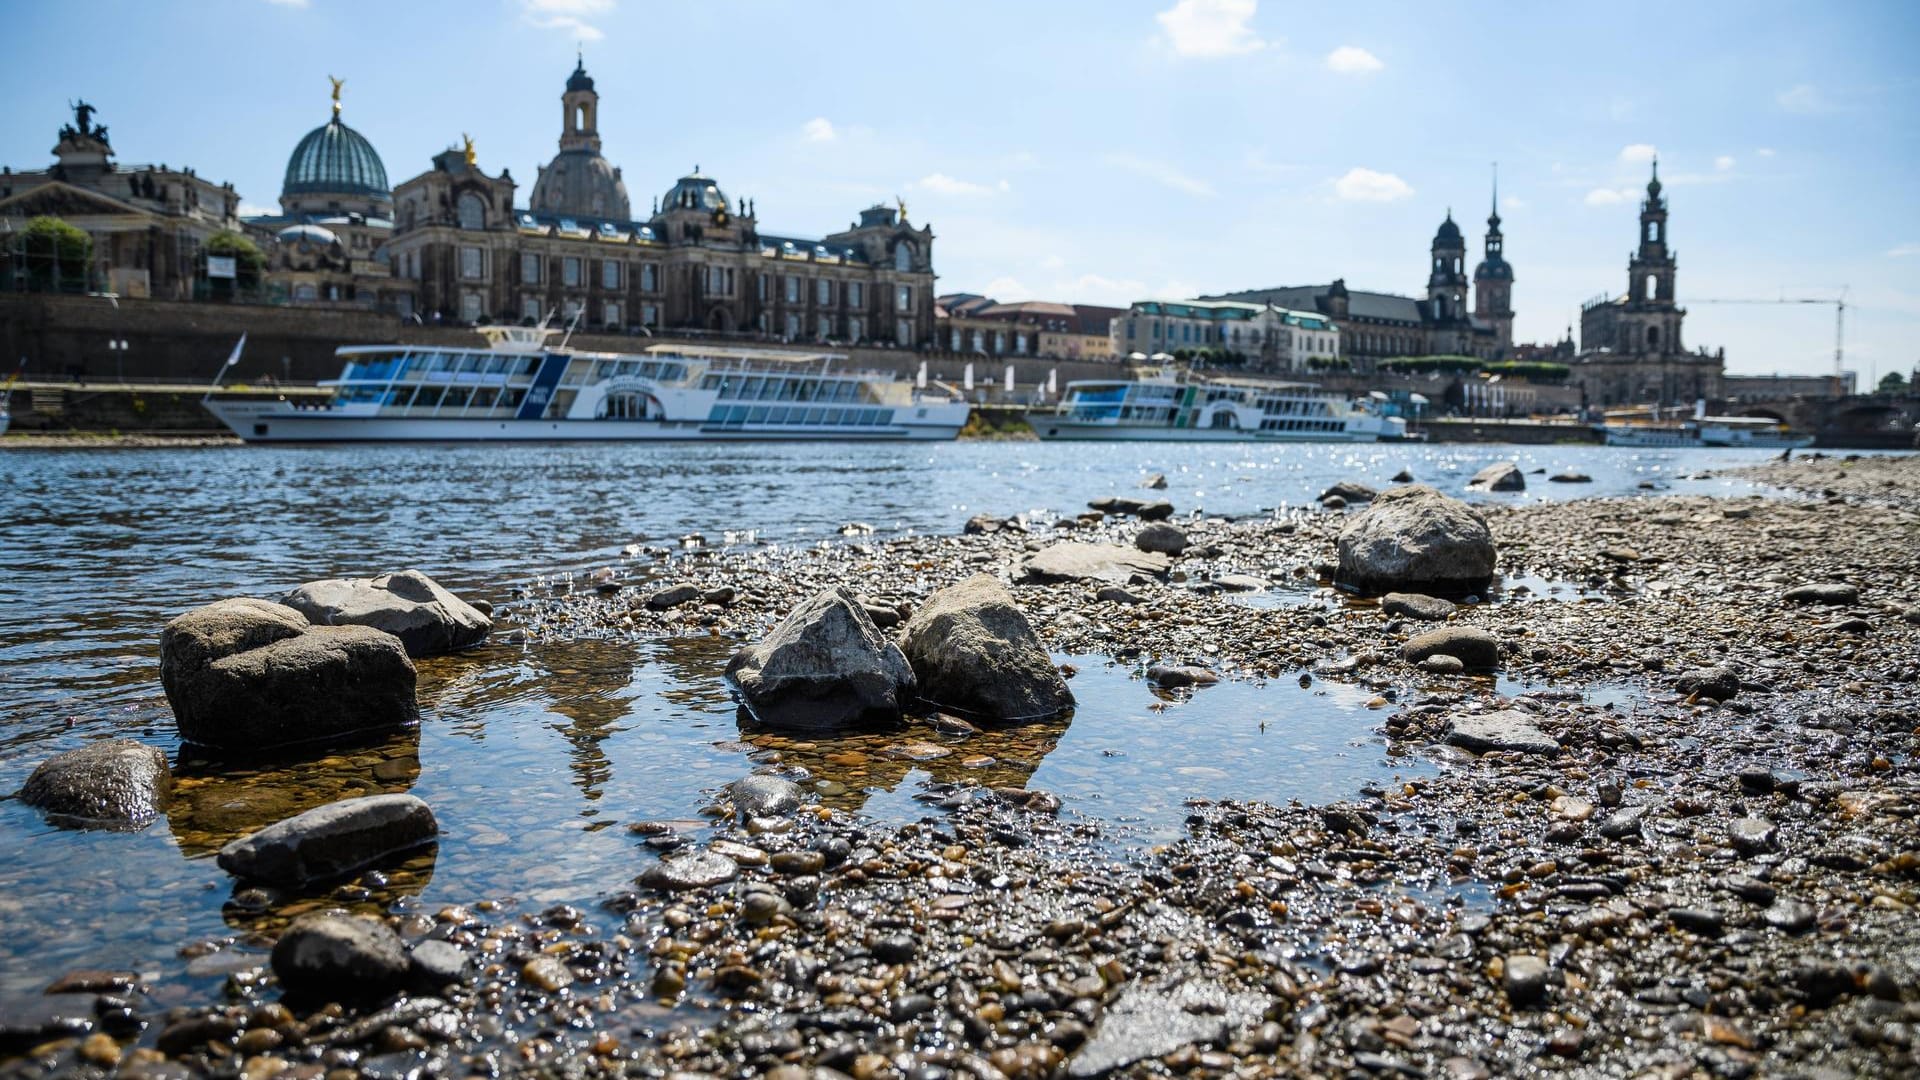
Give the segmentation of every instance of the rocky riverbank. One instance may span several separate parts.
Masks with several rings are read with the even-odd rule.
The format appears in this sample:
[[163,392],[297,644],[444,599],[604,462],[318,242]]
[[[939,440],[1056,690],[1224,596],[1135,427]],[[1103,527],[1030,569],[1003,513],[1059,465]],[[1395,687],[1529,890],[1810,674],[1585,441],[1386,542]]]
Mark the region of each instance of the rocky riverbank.
[[[1820,499],[1660,497],[1485,508],[1501,578],[1477,597],[1355,600],[1329,588],[1341,526],[1371,498],[1360,484],[1340,496],[1352,509],[1145,526],[1129,512],[1044,522],[977,519],[961,534],[873,540],[852,524],[841,542],[795,550],[690,537],[635,547],[624,563],[561,588],[531,590],[496,615],[533,640],[692,634],[755,642],[806,597],[850,583],[874,623],[897,630],[937,590],[983,572],[1002,579],[1049,650],[1116,657],[1178,694],[1209,694],[1209,680],[1334,680],[1368,689],[1391,754],[1439,759],[1438,775],[1323,806],[1194,803],[1183,840],[1151,851],[1117,847],[1047,792],[938,783],[924,792],[927,820],[885,828],[812,802],[800,742],[767,779],[735,787],[713,808],[711,829],[652,822],[635,827],[634,886],[588,911],[483,897],[458,908],[399,903],[373,926],[303,927],[300,949],[237,955],[227,1002],[159,1009],[141,999],[137,972],[64,977],[37,1029],[7,1028],[11,1075],[119,1068],[130,1075],[678,1074],[885,1077],[1167,1075],[1912,1075],[1920,1010],[1920,954],[1910,930],[1920,895],[1920,775],[1913,758],[1920,690],[1920,460],[1794,463],[1760,478]],[[906,738],[964,750],[971,725],[936,715],[910,719]]]

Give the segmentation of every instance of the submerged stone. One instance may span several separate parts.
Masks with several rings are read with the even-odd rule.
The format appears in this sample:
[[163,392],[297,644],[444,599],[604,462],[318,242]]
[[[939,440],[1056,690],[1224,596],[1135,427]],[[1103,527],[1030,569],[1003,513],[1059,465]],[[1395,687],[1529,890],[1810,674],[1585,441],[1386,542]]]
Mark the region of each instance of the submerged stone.
[[918,681],[920,696],[944,709],[994,720],[1009,721],[1048,718],[1074,706],[1074,697],[1022,611],[997,579],[980,573],[932,594],[914,613],[903,631],[902,647]]
[[1450,721],[1445,738],[1446,743],[1478,753],[1501,751],[1549,755],[1559,754],[1562,748],[1556,741],[1536,726],[1528,714],[1515,710],[1501,710],[1493,713],[1460,715]]
[[340,877],[397,853],[428,844],[438,836],[437,823],[429,806],[416,796],[402,794],[387,794],[342,800],[312,809],[225,845],[216,859],[223,870],[245,879],[281,884],[294,884]]
[[75,824],[139,828],[151,822],[164,809],[173,786],[165,755],[159,749],[128,739],[112,739],[58,754],[36,767],[19,793],[22,802]]
[[883,635],[852,593],[838,587],[818,593],[798,605],[760,642],[736,653],[726,671],[753,717],[770,726],[827,731],[867,723],[898,721],[903,704],[918,688],[914,673],[901,649]]
[[317,914],[304,916],[294,921],[276,943],[271,954],[272,967],[282,986],[291,993],[336,999],[363,999],[383,996],[402,986],[411,971],[411,960],[399,937],[380,919],[356,915]]

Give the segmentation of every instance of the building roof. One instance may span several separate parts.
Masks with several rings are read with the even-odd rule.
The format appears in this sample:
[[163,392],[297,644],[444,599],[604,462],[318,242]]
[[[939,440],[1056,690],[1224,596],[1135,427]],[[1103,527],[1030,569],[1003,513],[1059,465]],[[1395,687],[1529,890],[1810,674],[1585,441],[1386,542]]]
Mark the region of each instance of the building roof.
[[628,193],[620,174],[598,151],[585,147],[561,150],[550,164],[541,169],[529,198],[529,204],[533,210],[558,214],[603,216],[609,219],[623,219],[630,215]]
[[662,198],[660,208],[663,213],[680,208],[690,208],[711,211],[729,209],[727,198],[712,178],[700,173],[696,167],[695,171],[679,179]]
[[[1422,303],[1414,297],[1350,289],[1346,291],[1349,318],[1415,323],[1423,322]],[[1327,312],[1328,305],[1321,301],[1332,291],[1331,286],[1309,285],[1241,291],[1203,299],[1231,300],[1273,305],[1294,310]]]
[[328,123],[311,131],[299,141],[289,159],[283,181],[282,197],[306,194],[337,194],[391,202],[391,193],[384,165],[369,141],[346,125],[335,115]]
[[593,79],[585,73],[583,56],[578,56],[576,67],[567,80],[566,86],[567,92],[593,91],[595,85]]

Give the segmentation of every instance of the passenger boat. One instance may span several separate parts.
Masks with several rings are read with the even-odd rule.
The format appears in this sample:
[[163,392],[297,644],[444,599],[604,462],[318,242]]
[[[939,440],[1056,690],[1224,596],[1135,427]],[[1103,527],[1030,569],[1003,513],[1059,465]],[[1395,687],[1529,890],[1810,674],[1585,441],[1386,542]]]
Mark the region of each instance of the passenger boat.
[[246,442],[594,440],[802,440],[865,441],[953,439],[968,419],[969,404],[948,394],[926,392],[893,374],[839,369],[838,354],[658,345],[637,354],[585,352],[547,344],[547,327],[479,327],[489,345],[467,349],[417,345],[343,347],[336,352],[345,363],[341,377],[320,384],[334,392],[321,404],[208,397],[204,405]]
[[1599,430],[1606,445],[1654,448],[1692,448],[1696,447],[1774,449],[1797,449],[1809,446],[1815,441],[1814,436],[1792,431],[1785,423],[1766,417],[1706,416],[1703,407],[1697,407],[1693,417],[1664,419],[1637,414],[1609,414]]
[[1314,384],[1185,372],[1150,371],[1130,379],[1069,381],[1058,405],[1029,411],[1026,421],[1042,440],[1171,441],[1327,441],[1346,442],[1399,441],[1408,439],[1404,418],[1382,415],[1373,400],[1352,400],[1324,392]]

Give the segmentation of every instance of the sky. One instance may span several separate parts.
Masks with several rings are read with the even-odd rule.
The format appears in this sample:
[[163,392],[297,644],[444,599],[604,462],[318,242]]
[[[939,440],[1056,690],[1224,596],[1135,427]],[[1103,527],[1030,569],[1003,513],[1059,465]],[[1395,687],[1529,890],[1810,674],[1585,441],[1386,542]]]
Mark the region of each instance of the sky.
[[912,222],[932,225],[940,291],[1104,304],[1345,279],[1351,288],[1422,295],[1432,234],[1450,209],[1479,261],[1495,161],[1519,341],[1557,341],[1587,300],[1623,291],[1651,157],[1659,154],[1689,346],[1725,347],[1730,372],[1831,372],[1835,330],[1832,304],[1709,304],[1718,299],[1846,298],[1846,363],[1864,378],[1920,364],[1920,68],[1920,4],[1910,2],[1398,3],[1255,0],[809,0],[468,0],[464,3],[339,0],[66,1],[9,5],[9,63],[0,67],[0,164],[44,169],[71,99],[95,104],[122,163],[165,163],[236,185],[248,208],[273,209],[292,146],[328,116],[328,75],[344,78],[345,121],[372,140],[396,185],[471,134],[485,170],[510,169],[524,198],[560,134],[560,97],[579,48],[598,87],[604,154],[622,170],[638,214],[696,163],[731,196],[753,197],[763,231],[815,237],[846,227],[865,205],[905,199]]

